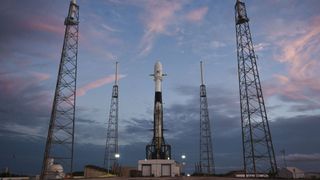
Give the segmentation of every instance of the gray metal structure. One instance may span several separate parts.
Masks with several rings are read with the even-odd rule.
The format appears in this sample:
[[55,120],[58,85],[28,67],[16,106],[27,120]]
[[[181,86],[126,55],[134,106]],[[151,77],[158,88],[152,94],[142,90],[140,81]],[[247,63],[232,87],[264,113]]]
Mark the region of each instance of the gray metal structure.
[[207,99],[206,91],[206,87],[204,83],[202,60],[200,63],[201,76],[200,95],[200,160],[199,169],[201,174],[213,174],[215,173],[215,169],[213,157],[212,141],[211,136],[211,129],[209,115]]
[[63,45],[60,63],[55,92],[52,109],[46,144],[42,167],[40,178],[41,180],[50,178],[56,173],[50,168],[53,160],[55,164],[61,164],[65,172],[72,173],[73,167],[74,134],[75,111],[76,95],[77,64],[78,43],[79,21],[79,6],[72,0],[69,7],[68,15],[65,19],[64,23],[65,27],[65,32]]
[[118,96],[119,95],[118,88],[118,62],[116,62],[115,83],[113,86],[111,103],[110,108],[108,125],[107,130],[106,148],[105,151],[104,164],[105,168],[109,171],[111,169],[114,174],[116,170],[119,165],[118,162],[119,155],[118,142],[118,114],[119,110],[118,105],[119,101]]
[[257,57],[255,54],[249,25],[249,21],[244,3],[239,0],[236,1],[235,8],[236,40],[237,44],[238,69],[239,85],[241,118],[243,150],[243,155],[244,169],[246,177],[251,176],[257,177],[258,174],[268,174],[272,176],[277,173],[277,168],[273,145],[266,111],[257,65]]

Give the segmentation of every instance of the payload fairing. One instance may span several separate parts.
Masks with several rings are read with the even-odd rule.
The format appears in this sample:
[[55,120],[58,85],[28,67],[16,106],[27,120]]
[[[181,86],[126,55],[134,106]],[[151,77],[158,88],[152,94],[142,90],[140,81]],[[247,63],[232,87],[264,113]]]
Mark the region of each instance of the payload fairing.
[[153,130],[154,132],[152,142],[146,146],[146,158],[149,159],[170,159],[171,157],[171,146],[166,144],[164,139],[163,132],[163,115],[162,94],[162,80],[164,75],[162,69],[162,65],[160,62],[156,62],[155,66],[154,67],[154,74],[151,75],[154,77],[155,85],[155,93],[154,114],[154,126]]

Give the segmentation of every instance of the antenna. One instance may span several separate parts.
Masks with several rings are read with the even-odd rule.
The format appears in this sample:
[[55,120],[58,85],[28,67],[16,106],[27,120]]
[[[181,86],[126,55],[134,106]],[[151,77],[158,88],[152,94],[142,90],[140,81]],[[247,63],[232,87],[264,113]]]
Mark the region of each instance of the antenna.
[[118,62],[116,62],[116,66],[115,77],[115,85],[117,85],[118,81]]
[[203,63],[204,62],[200,61],[200,65],[201,75],[201,85],[205,84],[204,83],[203,74]]

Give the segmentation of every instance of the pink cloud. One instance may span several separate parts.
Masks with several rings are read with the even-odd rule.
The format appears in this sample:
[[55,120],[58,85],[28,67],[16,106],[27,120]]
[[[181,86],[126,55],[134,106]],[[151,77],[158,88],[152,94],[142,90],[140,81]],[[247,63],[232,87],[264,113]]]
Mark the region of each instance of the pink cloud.
[[186,17],[187,20],[193,22],[197,22],[202,21],[205,16],[206,15],[208,11],[208,7],[201,7],[201,8],[194,10],[188,13]]
[[281,83],[279,84],[287,84],[289,82],[289,78],[286,76],[277,74],[273,76],[275,77],[275,79],[279,82]]
[[146,13],[144,16],[144,21],[146,28],[140,44],[140,48],[141,50],[140,55],[145,55],[149,53],[153,47],[154,41],[159,34],[163,34],[167,33],[167,29],[169,25],[173,23],[175,19],[175,13],[179,10],[181,9],[181,3],[178,1],[146,1],[148,2],[145,7],[146,11]]
[[96,14],[90,13],[92,14],[88,14],[88,17],[93,20],[89,22],[87,22],[87,28],[83,29],[79,35],[79,41],[81,44],[81,46],[86,53],[90,54],[90,57],[93,59],[114,60],[115,55],[117,54],[114,52],[115,47],[119,47],[122,49],[125,45],[122,39],[118,38],[113,34],[120,32],[120,30],[102,23],[103,24],[100,23],[105,21],[104,17]]
[[22,25],[32,30],[40,31],[44,32],[55,33],[53,34],[63,35],[64,33],[64,29],[63,22],[57,20],[53,18],[49,19],[42,20],[37,17],[30,18],[34,21],[30,21],[26,22]]
[[42,108],[49,108],[51,102],[49,100],[52,95],[52,91],[48,91],[41,88],[39,84],[40,82],[49,78],[50,76],[49,74],[34,72],[30,72],[23,75],[15,74],[9,74],[0,76],[0,85],[1,83],[0,91],[6,98],[11,99],[15,99],[13,98],[18,97],[19,101],[24,102],[22,103],[29,106],[27,107],[31,109],[35,112],[40,111],[44,112]]
[[282,53],[280,56],[280,62],[283,62],[289,64],[289,74],[291,78],[298,80],[303,80],[314,77],[317,74],[315,74],[320,66],[320,62],[316,60],[320,56],[313,56],[319,54],[320,50],[320,17],[317,17],[309,26],[305,31],[307,32],[295,38],[285,41],[281,44],[282,48]]
[[60,34],[63,34],[64,33],[64,29],[63,26],[57,26],[53,24],[49,24],[41,22],[33,22],[35,23],[31,24],[31,27],[38,30],[48,32]]
[[[78,97],[81,96],[85,95],[89,90],[90,92],[90,90],[98,88],[107,84],[113,83],[115,80],[115,75],[111,75],[104,77],[89,83],[85,85],[78,89],[77,90],[77,95]],[[118,79],[124,78],[126,76],[124,75],[120,75],[119,74]]]
[[277,59],[280,62],[285,64],[288,71],[286,75],[276,75],[275,78],[277,83],[273,88],[269,88],[268,93],[269,95],[280,94],[291,99],[302,100],[307,100],[316,104],[320,104],[320,94],[316,95],[320,90],[320,81],[319,77],[320,61],[320,15],[312,20],[306,28],[305,26],[304,33],[298,34],[294,37],[289,38],[282,40],[279,46],[281,52]]
[[10,95],[15,93],[19,93],[24,91],[27,89],[37,85],[38,84],[42,81],[46,80],[50,78],[50,74],[37,72],[31,71],[33,72],[28,72],[23,75],[21,75],[17,73],[7,74],[1,75],[0,80],[0,84],[2,85],[0,89],[3,94]]
[[47,80],[50,78],[50,74],[37,72],[31,72],[31,73],[38,81],[42,81]]

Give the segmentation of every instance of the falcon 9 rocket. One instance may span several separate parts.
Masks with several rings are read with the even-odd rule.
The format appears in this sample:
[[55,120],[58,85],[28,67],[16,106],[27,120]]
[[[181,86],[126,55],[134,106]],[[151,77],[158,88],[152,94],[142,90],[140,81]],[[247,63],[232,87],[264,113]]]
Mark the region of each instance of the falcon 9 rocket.
[[154,77],[155,85],[155,92],[154,113],[154,118],[153,137],[152,142],[146,146],[146,158],[149,159],[170,159],[171,157],[171,146],[166,144],[164,139],[163,132],[163,115],[162,94],[162,82],[163,76],[165,76],[162,71],[162,65],[160,62],[156,62],[155,66],[154,67],[154,74],[151,75]]

